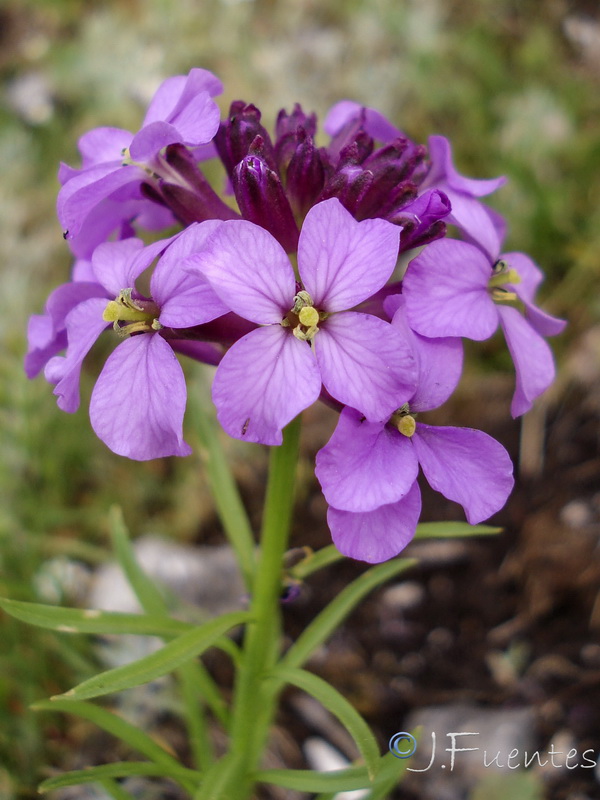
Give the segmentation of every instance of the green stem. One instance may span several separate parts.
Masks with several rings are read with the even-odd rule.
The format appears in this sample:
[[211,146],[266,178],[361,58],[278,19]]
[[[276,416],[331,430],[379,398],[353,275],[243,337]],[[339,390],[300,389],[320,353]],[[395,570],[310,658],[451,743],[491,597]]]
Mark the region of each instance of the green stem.
[[[227,771],[227,780],[219,781],[218,789],[202,796],[212,800],[246,800],[252,793],[252,775],[257,769],[266,744],[275,712],[276,695],[263,679],[264,674],[276,664],[279,655],[281,636],[280,596],[282,587],[282,561],[287,548],[294,501],[295,475],[299,447],[300,423],[299,417],[284,429],[283,445],[271,449],[269,475],[263,520],[259,561],[256,569],[251,609],[253,621],[247,625],[242,662],[235,691],[231,729],[230,763],[236,767]],[[213,782],[207,776],[209,785]]]

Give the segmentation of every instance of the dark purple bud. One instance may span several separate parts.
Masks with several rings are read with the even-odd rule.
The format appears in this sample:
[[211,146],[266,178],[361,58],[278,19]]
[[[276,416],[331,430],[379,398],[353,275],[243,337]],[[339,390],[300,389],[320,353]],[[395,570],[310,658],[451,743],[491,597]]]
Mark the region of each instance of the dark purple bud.
[[264,153],[261,157],[265,160],[271,169],[276,169],[275,155],[272,143],[268,133],[260,122],[261,114],[258,108],[251,104],[246,104],[242,101],[235,101],[231,104],[229,118],[221,123],[213,142],[230,178],[233,179],[233,173],[237,165],[249,154],[250,147],[258,135],[264,141]]
[[300,105],[296,104],[292,113],[288,115],[286,111],[282,109],[279,113],[276,124],[275,156],[280,175],[284,177],[289,164],[299,144],[308,137],[314,137],[316,130],[316,117],[314,113],[308,116],[303,112]]
[[295,133],[301,126],[307,135],[314,136],[316,132],[317,117],[313,112],[309,115],[304,113],[300,105],[296,103],[291,114],[288,114],[285,109],[280,110],[276,120],[275,131],[277,139],[289,133]]
[[325,171],[320,150],[316,148],[311,136],[305,136],[303,140],[297,147],[289,163],[286,179],[286,192],[294,212],[297,216],[303,218],[311,207],[316,201],[323,189],[325,181]]
[[400,242],[400,251],[402,252],[428,243],[444,236],[446,231],[446,226],[443,220],[451,211],[451,205],[447,196],[439,190],[429,190],[409,204],[387,217],[390,221],[403,227]]
[[243,217],[248,220],[263,227],[273,235],[287,252],[294,252],[297,248],[299,233],[291,208],[278,175],[265,161],[257,156],[248,155],[235,169],[232,178],[235,195]]
[[373,173],[364,170],[359,166],[348,166],[333,175],[326,185],[317,201],[322,201],[336,196],[345,208],[355,217],[362,202],[373,182]]
[[357,134],[356,138],[341,150],[337,167],[338,170],[344,168],[345,166],[363,164],[373,151],[374,143],[373,139],[361,130]]
[[364,132],[364,126],[366,110],[363,108],[360,113],[350,119],[338,132],[332,139],[327,149],[332,163],[337,164],[340,155],[343,150],[356,139],[360,132]]
[[[165,179],[161,179],[158,190],[162,200],[184,224],[203,221],[209,219],[232,219],[239,218],[238,213],[224,203],[210,185],[196,164],[193,154],[184,145],[177,144],[168,146],[166,150],[165,159],[175,174],[172,181]],[[144,187],[145,196],[151,196]]]

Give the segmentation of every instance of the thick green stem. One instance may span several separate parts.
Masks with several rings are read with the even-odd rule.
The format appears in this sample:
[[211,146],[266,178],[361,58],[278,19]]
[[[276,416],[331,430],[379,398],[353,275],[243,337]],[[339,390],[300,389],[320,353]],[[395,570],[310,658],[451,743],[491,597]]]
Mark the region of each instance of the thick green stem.
[[268,738],[269,731],[275,712],[276,697],[262,677],[276,662],[279,655],[281,636],[280,596],[282,587],[283,556],[287,549],[290,524],[292,516],[300,430],[300,417],[285,428],[283,444],[271,450],[269,475],[263,520],[259,559],[255,575],[251,610],[253,621],[247,625],[242,662],[235,691],[231,731],[230,756],[232,769],[225,769],[227,776],[224,781],[221,769],[221,780],[213,782],[208,777],[208,793],[199,795],[213,800],[246,800],[252,793],[252,775],[257,769]]

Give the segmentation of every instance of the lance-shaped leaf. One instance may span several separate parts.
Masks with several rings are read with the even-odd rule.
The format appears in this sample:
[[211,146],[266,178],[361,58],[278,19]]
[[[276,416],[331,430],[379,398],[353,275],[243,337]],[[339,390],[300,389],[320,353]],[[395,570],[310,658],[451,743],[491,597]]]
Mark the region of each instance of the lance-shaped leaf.
[[481,535],[494,535],[502,532],[503,528],[484,525],[471,525],[465,522],[453,521],[447,522],[436,522],[420,523],[417,527],[414,539],[445,538],[456,538]]
[[250,620],[252,616],[247,612],[242,611],[227,614],[206,623],[177,637],[159,650],[135,662],[106,671],[85,681],[64,694],[56,696],[65,699],[70,698],[79,700],[92,698],[134,687],[156,679],[173,671],[188,661],[198,656],[210,647],[224,634],[233,628]]
[[174,637],[197,628],[194,625],[162,615],[148,615],[108,612],[92,609],[74,609],[0,598],[0,606],[5,612],[22,621],[35,626],[66,633],[111,634],[132,634]]
[[388,792],[391,781],[393,786],[397,784],[406,768],[407,764],[388,753],[380,759],[378,773],[374,781],[370,780],[366,767],[350,767],[346,769],[320,773],[309,770],[283,770],[275,769],[261,771],[255,774],[255,779],[261,782],[299,791],[337,794],[338,792],[372,788],[372,797],[381,800],[386,795],[382,795],[377,791],[381,787],[385,787]]
[[283,661],[286,667],[300,667],[309,657],[337,628],[345,618],[360,602],[370,591],[416,563],[415,559],[394,559],[369,569],[338,594],[336,598],[321,612],[303,632],[289,650]]
[[268,677],[296,686],[311,695],[339,720],[354,740],[365,762],[370,779],[374,778],[378,769],[380,758],[379,749],[375,738],[368,725],[352,705],[333,687],[321,678],[311,673],[301,669],[278,667],[268,673]]
[[166,768],[177,770],[181,768],[180,763],[153,739],[147,734],[117,714],[109,710],[88,702],[69,700],[40,701],[33,706],[33,710],[57,710],[72,714],[92,722],[99,727],[116,737],[153,762]]
[[198,783],[201,777],[196,771],[179,766],[175,769],[148,762],[118,762],[111,764],[103,765],[75,771],[67,772],[44,781],[37,790],[42,794],[52,790],[76,785],[99,782],[111,778],[121,778],[137,776],[146,776],[167,777],[177,782]]

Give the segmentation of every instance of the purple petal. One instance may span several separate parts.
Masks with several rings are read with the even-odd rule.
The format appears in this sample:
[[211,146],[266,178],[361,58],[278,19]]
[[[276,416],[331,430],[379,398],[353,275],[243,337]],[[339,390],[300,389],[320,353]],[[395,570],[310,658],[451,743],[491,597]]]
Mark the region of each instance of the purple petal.
[[[35,377],[50,359],[67,346],[66,327],[66,318],[73,308],[83,301],[95,297],[106,298],[104,289],[98,283],[85,281],[74,281],[57,287],[50,295],[46,304],[46,313],[41,316],[33,316],[30,320],[28,331],[28,352],[25,359],[25,371],[29,378]],[[84,265],[89,262],[77,262]]]
[[150,282],[151,296],[161,309],[159,320],[164,326],[179,328],[190,327],[208,322],[230,311],[217,296],[204,277],[198,273],[193,274],[187,269],[186,258],[203,247],[210,236],[221,225],[220,221],[211,220],[200,224],[192,225],[176,238],[166,250],[156,266]]
[[201,92],[173,114],[171,122],[179,132],[181,142],[191,147],[203,145],[209,143],[215,135],[219,127],[220,121],[220,112],[218,107],[207,92]]
[[130,146],[133,136],[129,131],[117,128],[105,127],[100,127],[87,132],[79,139],[78,148],[82,156],[82,165],[84,169],[106,162],[111,162],[122,160],[124,151]]
[[150,162],[162,149],[170,144],[183,143],[183,137],[176,127],[171,124],[161,121],[157,121],[151,123],[140,130],[134,137],[131,143],[130,150],[131,157],[134,161],[143,163]]
[[367,299],[384,285],[392,273],[396,264],[401,228],[381,219],[369,219],[358,223],[335,197],[315,205],[309,212],[303,224],[298,247],[298,265],[301,278],[316,306],[325,311],[337,311],[349,309]]
[[95,277],[104,288],[110,298],[116,297],[122,289],[133,288],[138,274],[132,274],[132,265],[136,256],[144,250],[144,244],[140,239],[130,238],[124,240],[100,244],[95,250],[92,256],[92,265]]
[[282,443],[282,428],[318,398],[321,388],[321,381],[316,362],[308,344],[299,340],[278,324],[254,330],[235,343],[222,359],[214,378],[212,394],[219,421],[226,432],[234,438],[274,445]]
[[466,239],[482,249],[492,262],[497,259],[506,228],[503,218],[499,214],[477,199],[468,196],[445,188],[446,195],[450,201],[452,209],[445,221],[458,227]]
[[193,451],[184,441],[182,427],[186,401],[186,387],[183,372],[170,346],[158,334],[143,334],[130,337],[121,343],[109,357],[94,388],[90,403],[90,420],[95,433],[115,453],[136,460],[146,460],[173,455],[186,456]]
[[416,382],[416,363],[410,346],[404,337],[390,324],[373,316],[356,312],[345,312],[331,316],[323,323],[314,341],[315,352],[325,388],[338,401],[358,410],[373,422],[385,420],[414,394]]
[[221,81],[208,71],[200,68],[193,68],[188,75],[173,76],[163,81],[155,93],[146,113],[143,124],[145,126],[156,121],[172,121],[172,117],[180,108],[193,99],[194,96],[202,92],[207,92],[212,96],[220,94],[223,89]]
[[469,428],[435,427],[417,423],[416,431],[411,440],[424,473],[430,485],[449,499],[463,505],[469,523],[474,524],[486,519],[501,509],[505,503],[513,487],[513,466],[509,456],[503,446],[483,432]]
[[73,266],[72,273],[72,280],[75,282],[96,282],[95,276],[91,262],[91,260],[84,258],[77,258]]
[[418,485],[415,481],[409,493],[398,502],[380,507],[370,512],[352,512],[340,511],[330,507],[327,514],[327,519],[334,544],[342,554],[354,559],[374,563],[383,562],[397,555],[409,544],[414,535],[421,511],[421,497]]
[[500,319],[508,347],[512,357],[516,373],[516,387],[511,406],[512,417],[520,416],[530,410],[534,400],[546,390],[555,378],[555,367],[551,349],[542,337],[516,309],[506,306],[499,307]]
[[48,362],[52,358],[67,346],[66,329],[56,331],[51,319],[48,315],[32,315],[29,320],[27,333],[28,343],[28,351],[24,360],[24,367],[27,377],[31,379],[38,375]]
[[317,453],[315,473],[322,487],[324,496],[329,504],[340,510],[355,512],[370,511],[381,506],[396,502],[405,496],[417,478],[418,462],[409,439],[381,423],[370,423],[353,409],[346,407],[342,412],[337,426],[328,443]]
[[532,327],[542,336],[552,336],[560,334],[566,326],[567,322],[548,314],[531,303],[524,301],[525,311],[525,317]]
[[394,309],[392,323],[412,345],[418,363],[418,379],[417,390],[409,402],[411,411],[419,412],[438,408],[448,399],[456,387],[462,374],[463,356],[462,341],[458,338],[441,337],[433,340],[415,333],[410,329],[406,316],[405,300],[402,294],[388,297],[384,303],[386,311]]
[[390,142],[403,135],[401,131],[386,119],[381,113],[374,109],[364,107],[358,103],[348,100],[343,100],[335,104],[328,112],[323,124],[323,129],[331,136],[335,136],[343,129],[346,124],[359,117],[364,108],[365,118],[363,126],[366,132],[375,139],[384,143]]
[[543,273],[539,268],[527,255],[517,252],[501,254],[501,258],[517,271],[521,280],[518,284],[510,285],[510,289],[514,291],[525,306],[525,317],[536,331],[543,336],[550,336],[557,335],[563,331],[566,325],[566,321],[554,317],[539,309],[534,303],[535,292],[543,280]]
[[121,290],[134,287],[136,280],[152,263],[180,234],[175,234],[175,236],[157,241],[145,247],[142,241],[134,238],[125,239],[120,241],[103,243],[97,247],[93,254],[92,259],[93,268],[98,280],[104,286],[111,297],[116,297]]
[[260,324],[279,323],[292,306],[296,290],[293,268],[281,245],[267,232],[253,223],[243,220],[224,221],[209,242],[207,250],[187,260],[190,269],[199,270],[207,279],[221,300],[234,312],[246,319]]
[[525,253],[518,252],[501,253],[500,258],[506,262],[510,268],[514,268],[520,276],[520,283],[514,286],[514,291],[516,291],[520,299],[524,301],[533,302],[536,292],[544,277],[542,270]]
[[98,337],[109,325],[101,318],[106,305],[106,299],[98,298],[91,298],[80,303],[69,313],[66,319],[66,325],[68,341],[68,347],[65,358],[57,357],[48,362],[45,373],[46,379],[52,383],[56,383],[54,394],[58,397],[57,404],[62,410],[71,413],[75,412],[79,406],[80,399],[79,392],[79,383],[81,367],[84,359]]
[[467,243],[446,239],[431,243],[410,263],[403,281],[403,293],[406,299],[407,316],[411,327],[420,334],[430,338],[463,336],[480,341],[489,338],[498,326],[498,311],[488,292],[487,286],[492,273],[490,262],[479,249]]
[[436,135],[428,137],[428,149],[431,162],[431,168],[423,185],[431,186],[441,184],[440,188],[446,192],[445,186],[472,197],[478,197],[487,195],[495,191],[506,182],[506,177],[484,180],[467,178],[460,175],[456,170],[453,164],[451,146],[449,140],[442,136]]
[[63,229],[69,232],[69,238],[75,236],[79,231],[87,216],[98,203],[122,187],[132,184],[140,184],[145,180],[145,174],[141,169],[135,166],[122,166],[120,162],[114,162],[96,166],[82,172],[64,184],[59,193],[57,200],[57,214]]

